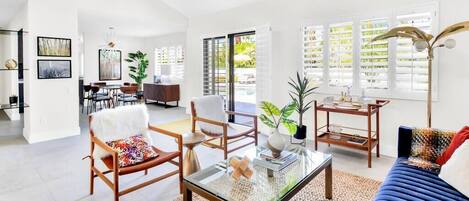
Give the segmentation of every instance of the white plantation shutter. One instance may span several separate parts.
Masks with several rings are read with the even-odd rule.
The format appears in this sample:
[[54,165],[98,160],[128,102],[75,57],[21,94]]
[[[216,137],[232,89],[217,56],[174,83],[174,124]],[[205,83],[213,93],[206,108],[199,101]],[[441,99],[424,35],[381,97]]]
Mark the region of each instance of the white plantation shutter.
[[175,63],[173,64],[172,77],[173,75],[176,79],[180,79],[180,80],[184,79],[184,50],[182,46],[177,46],[175,50],[176,52],[175,59]]
[[203,91],[204,95],[221,95],[225,97],[225,100],[227,100],[226,96],[228,91],[227,84],[227,64],[226,59],[227,45],[226,43],[227,41],[225,37],[221,37],[219,38],[212,38],[204,39],[203,44]]
[[272,75],[271,71],[272,65],[272,34],[270,26],[262,26],[256,27],[255,33],[256,35],[256,96],[257,106],[262,101],[271,101],[272,99],[271,95],[272,87],[271,89],[272,79]]
[[303,29],[303,63],[304,75],[316,83],[319,84],[323,82],[324,74],[324,64],[323,60],[324,48],[324,26],[304,26]]
[[386,32],[389,28],[389,21],[386,19],[373,19],[369,20],[362,20],[360,23],[361,42],[360,55],[360,84],[361,88],[370,89],[388,89],[388,73],[389,63],[388,59],[389,55],[388,50],[388,40],[383,40],[370,43],[371,39],[377,36]]
[[162,75],[162,67],[168,67],[170,71],[170,75],[169,75],[172,80],[173,81],[182,80],[184,76],[184,55],[182,46],[173,46],[169,47],[155,48],[155,60],[156,58],[155,67],[155,75]]
[[[272,81],[272,31],[270,25],[265,25],[256,27],[255,31],[256,37],[256,103],[256,113],[258,114],[262,113],[262,112],[259,106],[261,101],[272,101],[272,87],[271,89]],[[266,133],[270,133],[270,128],[263,124],[259,124],[259,128],[260,132]]]
[[[426,91],[428,87],[428,68],[427,57],[428,55],[426,51],[421,52],[417,52],[413,46],[413,43],[411,39],[401,38],[397,38],[396,61],[396,88],[401,91]],[[414,26],[419,28],[427,33],[432,33],[432,12],[425,12],[421,13],[397,16],[397,20],[398,26]]]
[[353,22],[345,22],[347,23],[331,24],[329,28],[329,86],[351,86],[353,82]]

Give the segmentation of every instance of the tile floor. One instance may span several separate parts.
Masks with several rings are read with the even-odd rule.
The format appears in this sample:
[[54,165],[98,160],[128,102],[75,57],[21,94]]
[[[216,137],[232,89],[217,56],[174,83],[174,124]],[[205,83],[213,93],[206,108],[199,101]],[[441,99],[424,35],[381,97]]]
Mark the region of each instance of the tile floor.
[[[0,201],[71,201],[82,200],[89,201],[94,200],[105,201],[113,199],[112,192],[102,181],[96,179],[94,195],[89,196],[89,160],[80,160],[89,153],[88,127],[86,115],[81,115],[80,120],[82,131],[81,135],[52,141],[28,145],[21,135],[13,135],[0,137]],[[332,153],[334,155],[333,162],[333,168],[345,171],[354,174],[378,180],[383,180],[395,159],[384,156],[380,158],[373,157],[373,168],[367,168],[367,157],[364,152],[356,152],[351,150],[321,145],[320,151]],[[123,201],[129,200],[142,201],[146,200],[157,201],[173,200],[179,193],[177,175],[160,182],[136,191],[121,197]],[[184,108],[173,108],[167,109],[157,106],[149,105],[151,123],[158,124],[189,118]],[[120,189],[122,189],[146,180],[151,177],[161,175],[161,170],[171,170],[174,165],[165,165],[150,170],[148,176],[138,173],[122,177]],[[196,148],[202,166],[207,166],[220,160],[224,157],[220,150],[215,150],[202,146]],[[175,149],[176,145],[173,140],[165,137],[155,136],[154,140],[156,145],[168,150]],[[261,137],[261,142],[265,141],[265,137]],[[246,150],[241,149],[237,153],[241,153]],[[309,147],[313,143],[308,143]]]

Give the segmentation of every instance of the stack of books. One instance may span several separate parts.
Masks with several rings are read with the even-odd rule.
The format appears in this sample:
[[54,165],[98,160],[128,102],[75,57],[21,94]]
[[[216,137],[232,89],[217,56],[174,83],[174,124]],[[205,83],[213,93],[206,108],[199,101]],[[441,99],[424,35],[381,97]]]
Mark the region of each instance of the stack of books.
[[279,171],[283,169],[297,160],[297,154],[294,153],[289,151],[282,151],[282,152],[280,156],[281,157],[275,158],[272,156],[272,152],[269,150],[263,150],[259,155],[258,157],[254,158],[253,163],[256,165],[275,171]]

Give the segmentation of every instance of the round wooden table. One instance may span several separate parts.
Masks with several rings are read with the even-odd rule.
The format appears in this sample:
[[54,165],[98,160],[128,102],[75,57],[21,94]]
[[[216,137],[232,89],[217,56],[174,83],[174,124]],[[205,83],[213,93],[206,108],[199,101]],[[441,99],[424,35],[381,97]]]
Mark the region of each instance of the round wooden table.
[[188,148],[187,149],[183,162],[183,176],[187,176],[196,172],[200,170],[200,164],[197,157],[196,153],[194,150],[195,147],[206,140],[206,136],[204,134],[198,133],[186,133],[184,134],[183,135],[183,145]]

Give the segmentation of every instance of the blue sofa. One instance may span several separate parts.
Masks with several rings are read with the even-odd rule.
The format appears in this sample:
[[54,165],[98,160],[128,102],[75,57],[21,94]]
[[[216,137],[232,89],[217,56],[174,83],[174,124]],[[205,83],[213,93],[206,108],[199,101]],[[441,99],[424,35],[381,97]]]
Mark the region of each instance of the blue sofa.
[[399,130],[398,143],[398,158],[389,173],[375,197],[375,200],[388,200],[392,201],[396,200],[419,200],[426,201],[441,200],[468,201],[469,199],[438,177],[438,175],[432,172],[402,163],[404,161],[410,156],[411,144],[412,128],[400,126]]

